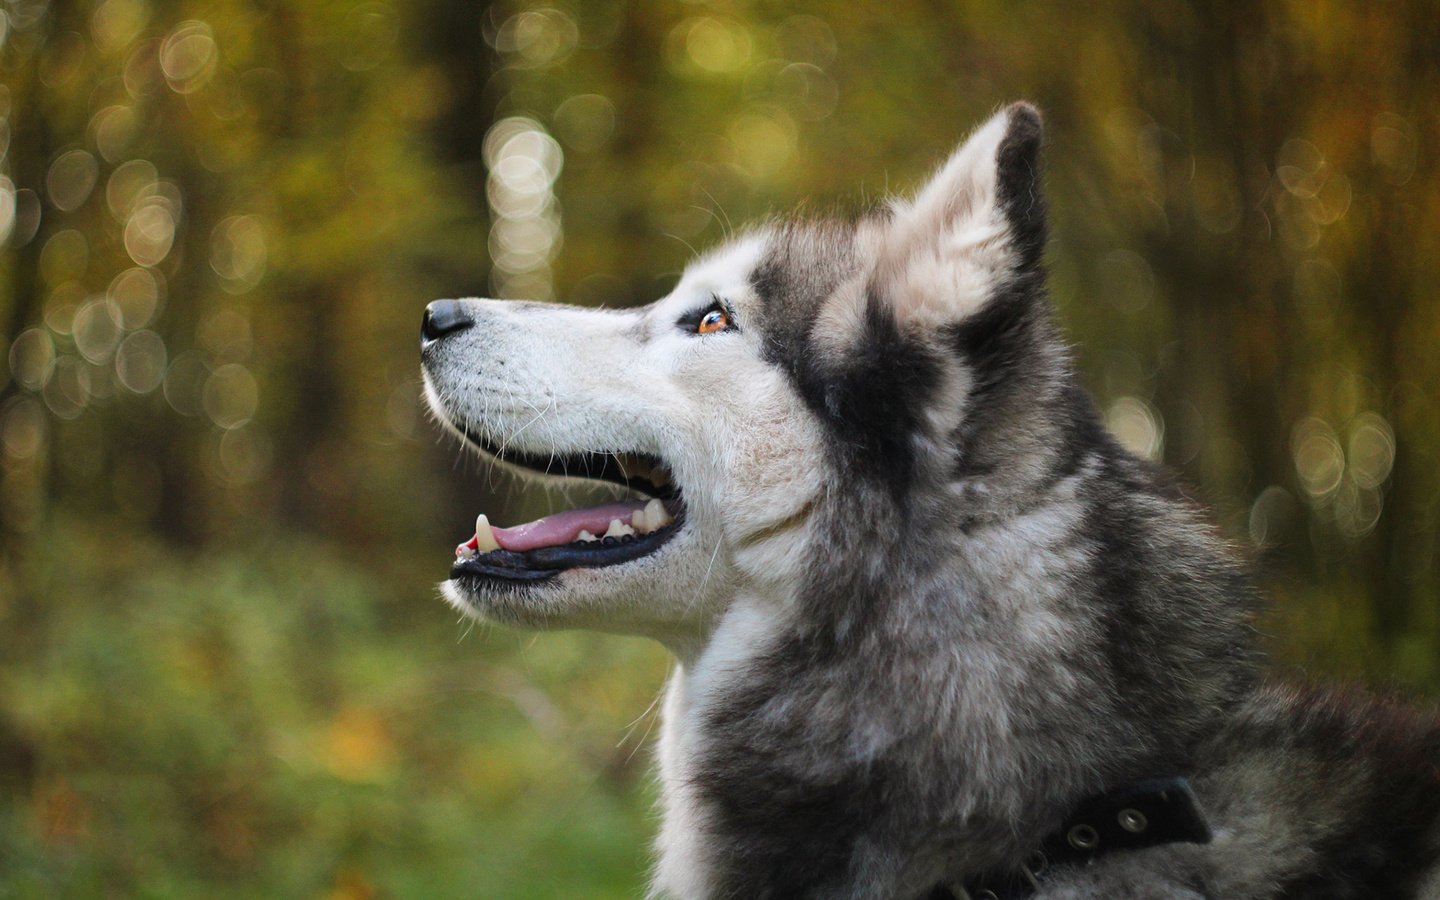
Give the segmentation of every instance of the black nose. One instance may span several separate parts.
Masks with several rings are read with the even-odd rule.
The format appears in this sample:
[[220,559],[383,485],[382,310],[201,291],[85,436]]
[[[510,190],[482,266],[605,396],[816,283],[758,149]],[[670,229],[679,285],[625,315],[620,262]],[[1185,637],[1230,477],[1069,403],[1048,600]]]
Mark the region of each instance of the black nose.
[[421,329],[422,341],[428,342],[436,340],[448,334],[466,329],[473,325],[474,321],[461,303],[455,300],[437,300],[428,305],[423,316]]

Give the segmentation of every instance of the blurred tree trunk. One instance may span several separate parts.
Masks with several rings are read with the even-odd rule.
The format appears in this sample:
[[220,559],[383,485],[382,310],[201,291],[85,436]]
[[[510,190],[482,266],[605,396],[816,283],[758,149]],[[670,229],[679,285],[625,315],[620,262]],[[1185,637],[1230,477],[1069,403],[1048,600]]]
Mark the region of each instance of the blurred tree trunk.
[[[1165,154],[1166,165],[1185,166],[1204,156],[1224,159],[1237,177],[1242,216],[1222,255],[1183,202],[1185,191],[1171,186],[1167,230],[1144,232],[1144,254],[1160,280],[1172,287],[1176,355],[1159,384],[1159,402],[1169,422],[1185,424],[1184,404],[1201,399],[1204,434],[1191,438],[1215,454],[1214,434],[1234,436],[1245,459],[1189,472],[1191,479],[1206,481],[1213,497],[1253,498],[1268,485],[1282,485],[1303,499],[1293,460],[1290,429],[1298,420],[1338,401],[1315,390],[1338,390],[1340,374],[1328,386],[1320,375],[1324,366],[1348,363],[1314,358],[1314,338],[1306,335],[1305,311],[1294,300],[1294,264],[1312,257],[1336,263],[1345,295],[1336,314],[1357,376],[1372,385],[1378,396],[1360,401],[1395,422],[1390,396],[1407,375],[1397,343],[1406,340],[1407,312],[1418,299],[1412,286],[1422,261],[1414,251],[1419,236],[1385,216],[1354,226],[1359,241],[1349,247],[1322,241],[1311,251],[1294,250],[1280,239],[1274,177],[1286,141],[1305,137],[1326,118],[1298,98],[1324,97],[1348,88],[1344,54],[1323,58],[1290,19],[1263,5],[1213,4],[1184,29],[1164,9],[1144,10],[1134,23],[1146,55],[1141,69],[1184,86],[1186,108],[1146,107],[1164,126],[1178,130],[1181,144]],[[1386,495],[1390,499],[1410,498],[1384,510],[1370,535],[1343,539],[1320,513],[1311,510],[1283,549],[1283,559],[1343,594],[1347,584],[1365,592],[1378,642],[1391,655],[1414,626],[1415,593],[1430,585],[1398,574],[1394,561],[1428,553],[1416,544],[1435,542],[1434,532],[1417,523],[1434,479],[1416,477],[1408,448],[1400,442]],[[1439,36],[1434,11],[1410,5],[1379,33],[1400,37],[1396,55],[1410,60],[1408,71],[1421,71]],[[1380,105],[1393,87],[1380,72],[1365,99]],[[1383,184],[1357,186],[1356,195],[1384,196]],[[1423,88],[1404,112],[1422,116]],[[1332,421],[1343,444],[1348,422]],[[1402,203],[1386,197],[1387,212]],[[1356,35],[1357,47],[1375,35]],[[1368,134],[1370,122],[1356,123]]]
[[[1206,157],[1223,160],[1235,175],[1241,214],[1237,226],[1223,243],[1204,231],[1189,196],[1183,194],[1168,208],[1168,234],[1151,234],[1146,255],[1159,274],[1175,287],[1176,362],[1164,384],[1170,421],[1183,424],[1182,402],[1220,395],[1203,425],[1207,434],[1191,437],[1201,443],[1212,433],[1235,435],[1244,457],[1210,469],[1212,492],[1222,497],[1247,499],[1271,483],[1290,484],[1288,417],[1276,377],[1290,368],[1286,350],[1295,346],[1285,281],[1277,269],[1272,228],[1263,210],[1267,185],[1250,174],[1268,171],[1268,164],[1293,128],[1293,107],[1276,109],[1266,102],[1263,87],[1246,78],[1247,63],[1262,49],[1254,45],[1271,33],[1263,9],[1221,5],[1209,12],[1198,29],[1152,28],[1153,66],[1189,88],[1172,113],[1183,144],[1169,164],[1182,168]],[[1256,333],[1270,336],[1263,347],[1256,346]],[[1276,353],[1276,360],[1263,359],[1264,352]],[[1216,473],[1225,481],[1213,484]]]
[[442,159],[474,171],[463,182],[472,195],[472,202],[477,208],[486,209],[487,201],[482,153],[483,140],[496,115],[497,96],[491,78],[495,71],[494,52],[485,40],[486,28],[490,27],[491,3],[460,0],[427,0],[424,20],[427,24],[420,40],[423,54],[442,68],[453,94],[449,110],[434,123],[434,137]]
[[[8,147],[4,155],[15,190],[29,189],[35,191],[43,203],[47,165],[54,148],[44,100],[44,88],[34,61],[53,28],[53,22],[46,22],[52,27],[34,43],[37,49],[24,51],[16,47],[6,47],[5,65],[0,72],[9,93]],[[48,217],[42,214],[39,226],[27,242],[16,245],[13,235],[4,241],[8,277],[9,298],[5,308],[4,329],[0,336],[6,343],[39,320],[43,304],[40,295],[39,257],[48,229]],[[7,377],[0,399],[12,392],[15,386]],[[8,364],[3,371],[9,374]]]

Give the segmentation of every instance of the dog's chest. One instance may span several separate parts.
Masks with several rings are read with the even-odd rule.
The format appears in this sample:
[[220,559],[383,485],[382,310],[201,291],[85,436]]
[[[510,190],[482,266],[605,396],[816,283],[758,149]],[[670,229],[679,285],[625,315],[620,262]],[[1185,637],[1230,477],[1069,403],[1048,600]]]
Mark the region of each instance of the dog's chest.
[[[876,859],[835,858],[833,871],[872,872],[891,886],[945,874],[938,853],[970,865],[1011,851],[992,834],[962,834],[933,824],[971,819],[1018,822],[1035,796],[1026,760],[1065,752],[1059,747],[1018,747],[1014,727],[1021,715],[1052,719],[1036,705],[1065,704],[1075,685],[1061,652],[1078,638],[1054,604],[1036,602],[1053,588],[1042,566],[1008,552],[1005,566],[989,565],[983,549],[968,558],[986,572],[946,586],[947,604],[887,625],[893,639],[873,642],[886,653],[834,661],[818,673],[800,662],[782,667],[795,634],[785,606],[758,598],[737,598],[701,655],[676,672],[667,690],[659,750],[663,813],[655,888],[661,896],[704,897],[735,880],[732,862],[737,853],[765,857],[766,849],[749,845],[762,834],[801,853],[828,856],[837,847],[870,846]],[[988,594],[1023,594],[1031,603],[996,603],[988,617],[967,616],[966,588]],[[899,806],[916,813],[918,821],[881,824],[880,815]],[[727,800],[742,797],[752,817],[738,824]],[[1094,760],[1086,759],[1069,768],[1090,771]]]
[[706,716],[729,695],[735,683],[742,679],[750,662],[773,645],[784,618],[779,605],[756,597],[737,597],[701,655],[689,665],[677,667],[666,688],[657,753],[661,780],[662,825],[657,840],[657,863],[652,893],[664,897],[703,897],[712,893],[715,843],[711,837],[713,823],[698,789],[700,760],[708,756]]

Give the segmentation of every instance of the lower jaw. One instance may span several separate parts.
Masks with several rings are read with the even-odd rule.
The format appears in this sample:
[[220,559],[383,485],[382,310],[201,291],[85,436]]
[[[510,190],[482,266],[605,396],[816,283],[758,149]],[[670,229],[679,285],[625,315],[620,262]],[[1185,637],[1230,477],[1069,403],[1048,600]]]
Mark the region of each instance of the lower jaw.
[[544,547],[526,551],[495,550],[467,559],[458,559],[450,570],[450,579],[478,584],[487,583],[532,584],[551,580],[566,571],[587,568],[603,568],[637,560],[655,553],[677,534],[684,521],[682,516],[667,526],[627,542],[618,541],[611,545],[592,546],[588,543],[574,543],[553,547]]

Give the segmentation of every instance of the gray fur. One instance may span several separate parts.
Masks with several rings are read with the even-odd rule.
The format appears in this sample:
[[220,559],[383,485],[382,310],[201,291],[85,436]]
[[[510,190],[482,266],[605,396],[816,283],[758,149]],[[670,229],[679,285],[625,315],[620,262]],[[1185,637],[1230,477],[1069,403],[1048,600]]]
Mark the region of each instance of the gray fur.
[[[1163,473],[1127,454],[1105,431],[1075,372],[1044,290],[1039,114],[1019,104],[984,125],[914,200],[853,223],[787,223],[761,230],[620,329],[573,312],[579,354],[588,331],[641,358],[669,353],[674,318],[722,283],[739,330],[679,346],[645,390],[622,395],[601,423],[563,408],[567,377],[528,360],[540,341],[570,341],[539,324],[548,307],[512,311],[473,301],[505,329],[426,357],[427,388],[443,421],[521,446],[534,435],[469,397],[478,371],[508,365],[506,386],[562,408],[542,426],[550,451],[645,449],[671,462],[690,509],[683,533],[650,559],[515,589],[455,580],[446,592],[470,612],[533,624],[579,624],[642,631],[667,642],[682,664],[668,691],[660,756],[666,811],[655,892],[688,898],[909,898],[1024,859],[1082,797],[1148,776],[1189,775],[1216,832],[1214,843],[1115,854],[1086,869],[1057,869],[1044,881],[1043,898],[1435,897],[1440,880],[1440,729],[1433,718],[1361,696],[1265,686],[1249,622],[1257,598],[1240,557]],[[714,376],[693,418],[685,385]]]

